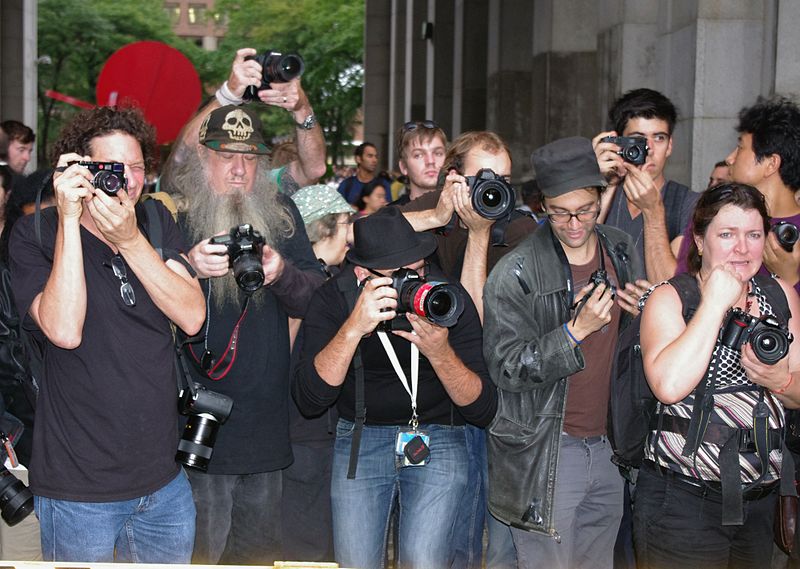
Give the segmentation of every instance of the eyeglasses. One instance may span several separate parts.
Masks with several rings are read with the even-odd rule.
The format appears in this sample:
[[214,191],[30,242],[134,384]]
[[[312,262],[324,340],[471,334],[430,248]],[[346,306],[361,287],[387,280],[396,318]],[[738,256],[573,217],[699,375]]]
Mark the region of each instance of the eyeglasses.
[[569,212],[562,212],[552,213],[546,212],[548,219],[552,222],[561,224],[570,222],[573,217],[578,219],[581,222],[587,222],[592,221],[598,218],[600,211],[601,210],[598,209],[594,210],[584,210],[573,213]]
[[422,121],[411,121],[404,123],[403,127],[403,132],[408,132],[418,129],[416,128],[438,129],[440,128],[437,123],[431,120],[426,120]]
[[121,284],[120,289],[120,294],[126,306],[135,306],[136,302],[134,290],[128,279],[124,261],[121,256],[115,255],[111,260],[111,266],[115,276],[119,279]]

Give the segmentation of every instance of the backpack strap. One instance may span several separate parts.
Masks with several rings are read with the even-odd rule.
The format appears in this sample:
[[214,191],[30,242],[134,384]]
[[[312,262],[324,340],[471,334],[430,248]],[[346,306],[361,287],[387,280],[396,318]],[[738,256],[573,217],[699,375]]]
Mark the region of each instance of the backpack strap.
[[[355,351],[352,362],[355,378],[355,402],[354,430],[351,445],[347,479],[354,479],[356,475],[361,439],[366,416],[365,396],[364,391],[365,387],[364,368],[359,345]],[[354,309],[356,301],[360,293],[360,289],[352,286],[352,282],[344,279],[339,279],[338,288],[344,295],[347,301],[349,314]]]
[[668,239],[670,242],[677,237],[682,235],[685,228],[682,226],[680,214],[681,214],[681,204],[688,190],[682,187],[674,181],[671,180],[667,181],[662,197],[664,207],[666,214],[666,222],[668,234]]
[[785,325],[791,317],[791,313],[786,296],[780,284],[774,276],[768,275],[756,274],[754,279],[759,288],[764,294],[767,300],[773,309],[777,318]]

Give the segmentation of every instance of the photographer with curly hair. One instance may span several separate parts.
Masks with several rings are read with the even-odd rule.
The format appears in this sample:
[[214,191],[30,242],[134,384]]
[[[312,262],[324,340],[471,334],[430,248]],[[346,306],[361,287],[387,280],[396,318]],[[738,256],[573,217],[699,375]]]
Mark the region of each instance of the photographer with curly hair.
[[[197,334],[205,318],[202,291],[183,253],[186,248],[171,215],[163,206],[158,209],[164,261],[147,239],[152,229],[138,203],[146,171],[153,165],[154,131],[138,110],[101,107],[80,113],[66,126],[56,144],[57,166],[53,181],[57,205],[16,222],[10,239],[12,281],[19,313],[28,315],[23,326],[43,333],[43,375],[38,396],[30,479],[41,530],[44,560],[75,561],[189,562],[193,546],[195,510],[187,477],[173,459],[178,442],[175,368],[170,320],[187,334]],[[125,181],[115,172],[119,187],[100,188],[94,173],[104,165],[98,163],[121,163]]]

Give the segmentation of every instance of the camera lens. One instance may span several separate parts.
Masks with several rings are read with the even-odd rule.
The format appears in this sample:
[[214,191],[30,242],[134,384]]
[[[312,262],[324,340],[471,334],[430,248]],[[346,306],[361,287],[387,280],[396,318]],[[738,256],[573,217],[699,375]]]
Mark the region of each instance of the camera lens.
[[787,251],[792,252],[794,245],[800,237],[800,232],[795,224],[788,222],[780,222],[771,228],[776,235],[780,245]]
[[233,271],[235,279],[239,287],[246,292],[251,293],[256,291],[263,285],[265,277],[261,263],[261,258],[254,253],[249,251],[239,255],[233,262]]
[[750,342],[756,356],[763,364],[772,365],[783,359],[787,355],[789,347],[789,341],[784,333],[777,329],[769,327],[755,331],[750,338]]
[[304,62],[298,55],[292,54],[281,55],[279,54],[270,54],[264,67],[263,74],[263,78],[267,83],[278,82],[287,82],[301,75],[304,70]]
[[642,152],[639,146],[631,146],[626,148],[625,147],[623,158],[627,161],[634,164],[643,163],[642,156]]
[[472,193],[472,203],[473,207],[478,214],[487,219],[500,219],[508,215],[513,209],[515,201],[515,195],[512,187],[504,182],[497,180],[481,180],[475,184]]
[[14,526],[20,522],[32,512],[34,508],[33,504],[34,500],[31,492],[25,485],[3,466],[0,466],[0,515],[5,522],[10,526]]
[[217,433],[221,424],[215,420],[211,414],[204,413],[202,414],[189,416],[182,437],[179,442],[175,460],[187,466],[201,470],[206,471],[212,455]]
[[455,324],[463,311],[463,305],[458,290],[452,285],[444,283],[428,282],[416,282],[400,292],[398,304],[404,306],[407,310],[427,319],[433,323],[447,328]]
[[123,180],[118,176],[112,172],[106,171],[100,171],[94,176],[93,183],[94,186],[107,194],[112,196],[118,193],[118,191],[124,187]]

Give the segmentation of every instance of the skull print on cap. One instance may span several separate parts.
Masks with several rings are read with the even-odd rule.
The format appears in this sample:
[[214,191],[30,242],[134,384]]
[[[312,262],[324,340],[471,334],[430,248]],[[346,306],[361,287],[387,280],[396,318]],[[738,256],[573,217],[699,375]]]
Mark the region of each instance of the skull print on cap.
[[268,154],[269,150],[263,139],[261,121],[255,113],[245,108],[229,105],[214,110],[206,118],[200,127],[200,143],[216,151],[256,154]]

